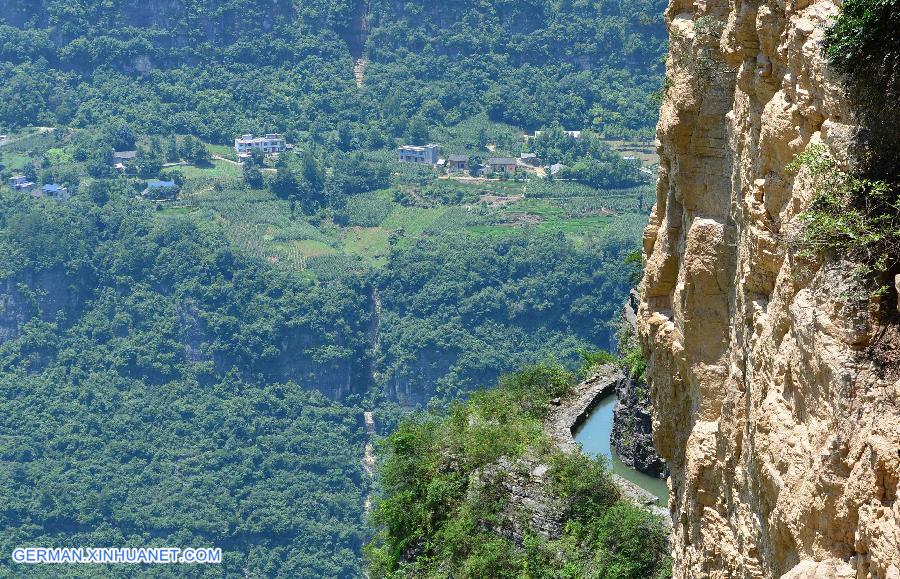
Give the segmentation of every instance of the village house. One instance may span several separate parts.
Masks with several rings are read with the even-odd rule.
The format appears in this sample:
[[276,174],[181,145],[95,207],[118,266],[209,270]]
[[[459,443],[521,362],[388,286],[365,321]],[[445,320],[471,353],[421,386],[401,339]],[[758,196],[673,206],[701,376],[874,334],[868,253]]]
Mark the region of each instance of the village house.
[[10,188],[15,191],[19,191],[28,190],[32,189],[35,185],[35,183],[28,180],[28,178],[22,175],[16,175],[9,179],[8,183]]
[[115,151],[113,154],[113,165],[115,169],[124,172],[129,164],[133,163],[135,160],[137,155],[137,151]]
[[465,155],[450,155],[447,160],[446,167],[448,171],[466,171],[469,159],[469,156]]
[[489,173],[513,173],[516,171],[517,163],[517,159],[510,157],[499,157],[497,158],[489,158],[487,164]]
[[251,134],[245,134],[235,139],[235,150],[239,157],[248,156],[253,149],[258,149],[264,154],[278,154],[288,149],[284,139],[278,134],[267,134],[262,137],[255,137]]
[[423,146],[404,145],[398,148],[398,160],[401,162],[414,163],[418,163],[434,165],[438,163],[438,144],[430,144]]
[[45,184],[40,188],[39,196],[46,197],[62,201],[67,200],[70,196],[67,188],[57,184]]
[[536,153],[521,153],[518,162],[519,165],[525,167],[530,167],[534,168],[540,166],[540,160]]
[[148,180],[147,186],[142,193],[142,196],[154,199],[165,199],[163,198],[173,199],[177,196],[179,188],[174,181]]
[[550,166],[549,171],[552,176],[559,174],[562,170],[566,168],[566,166],[560,163],[557,163]]

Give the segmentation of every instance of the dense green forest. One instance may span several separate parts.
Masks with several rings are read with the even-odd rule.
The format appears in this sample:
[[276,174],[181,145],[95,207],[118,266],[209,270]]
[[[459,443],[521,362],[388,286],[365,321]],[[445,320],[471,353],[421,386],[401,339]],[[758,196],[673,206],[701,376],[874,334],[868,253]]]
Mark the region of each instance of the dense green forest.
[[[366,368],[367,299],[356,278],[315,285],[242,258],[213,230],[202,230],[185,218],[157,219],[148,205],[135,204],[115,189],[105,189],[103,205],[84,195],[67,204],[4,196],[0,203],[0,275],[4,280],[4,305],[0,319],[0,365],[2,457],[2,551],[18,545],[219,545],[224,549],[226,573],[285,577],[358,576],[365,483],[359,461],[363,432],[359,408],[331,402],[313,389],[346,380]],[[222,570],[195,569],[195,576]]]
[[[110,1],[4,0],[0,5],[0,127],[16,128],[31,124],[91,126],[112,118],[122,118],[144,132],[193,134],[223,144],[242,132],[281,131],[294,140],[335,143],[343,130],[355,146],[377,148],[436,126],[452,125],[484,113],[492,119],[530,130],[558,122],[571,129],[592,129],[611,137],[650,137],[657,113],[649,95],[661,86],[665,40],[661,20],[663,0],[570,2],[566,0],[421,2],[328,0],[310,2],[247,0]],[[363,88],[356,87],[353,71],[355,57],[367,59]]]
[[612,235],[597,239],[579,247],[562,236],[525,234],[486,240],[482,237],[445,237],[419,242],[412,248],[392,254],[379,283],[383,300],[381,327],[386,389],[400,399],[423,400],[436,391],[450,397],[495,382],[500,372],[509,372],[551,353],[572,364],[579,359],[579,352],[611,344],[613,332],[608,322],[613,320],[628,288],[630,267],[624,263],[625,254],[633,248],[633,241]]
[[[634,270],[623,259],[633,249],[644,217],[637,209],[645,191],[610,194],[564,183],[543,185],[553,197],[493,208],[479,201],[485,186],[514,197],[525,183],[452,184],[419,172],[392,174],[388,189],[346,195],[339,210],[327,207],[308,215],[272,190],[251,188],[233,164],[205,162],[166,170],[180,183],[180,199],[166,202],[140,198],[141,177],[99,172],[90,152],[120,133],[37,132],[1,149],[4,162],[26,161],[43,182],[65,177],[77,184],[77,194],[65,202],[7,191],[0,195],[0,383],[5,392],[0,430],[3,436],[3,548],[29,543],[48,545],[216,545],[226,550],[226,569],[283,577],[359,576],[359,552],[366,539],[363,504],[370,483],[362,471],[363,410],[375,409],[381,432],[389,433],[398,412],[388,400],[425,404],[433,394],[446,401],[491,384],[499,374],[552,354],[572,363],[580,351],[609,343],[608,321],[624,297]],[[195,145],[180,138],[174,148],[187,150]],[[516,223],[525,218],[539,219],[533,227]]]
[[[372,519],[379,531],[367,549],[374,577],[448,577],[543,578],[562,577],[659,578],[671,576],[667,536],[659,519],[623,500],[603,460],[558,450],[547,437],[541,424],[556,397],[565,397],[573,387],[573,375],[553,363],[535,366],[504,377],[496,388],[475,394],[466,403],[455,405],[444,415],[425,414],[409,417],[386,439],[381,474],[382,491]],[[525,521],[532,521],[532,509],[543,508],[543,523],[560,515],[558,534],[543,534]],[[532,482],[529,473],[544,472],[539,481]],[[514,496],[515,488],[529,499]],[[519,525],[526,527],[522,534],[515,532]]]
[[[378,0],[141,0],[0,0],[0,134],[0,309],[0,497],[0,552],[21,545],[218,546],[226,553],[223,567],[160,569],[156,576],[360,577],[362,547],[370,538],[364,506],[374,484],[362,463],[367,437],[362,412],[374,411],[378,433],[388,435],[413,405],[445,407],[495,383],[499,376],[551,356],[572,369],[582,352],[611,344],[610,322],[632,283],[636,266],[624,260],[636,247],[654,195],[648,176],[655,161],[647,142],[657,118],[651,96],[662,80],[662,1],[478,0],[433,4]],[[466,153],[474,167],[492,157],[534,151],[544,165],[565,164],[555,177],[536,166],[491,179],[398,162],[394,147],[403,142],[440,142],[441,155]],[[238,158],[230,144],[236,134],[281,132],[296,148],[275,158]],[[11,567],[8,558],[0,561],[0,574],[42,576],[41,567]],[[40,185],[66,186],[69,199],[40,197]],[[95,576],[135,576],[142,569],[94,568]],[[12,177],[35,183],[35,190],[15,190]]]

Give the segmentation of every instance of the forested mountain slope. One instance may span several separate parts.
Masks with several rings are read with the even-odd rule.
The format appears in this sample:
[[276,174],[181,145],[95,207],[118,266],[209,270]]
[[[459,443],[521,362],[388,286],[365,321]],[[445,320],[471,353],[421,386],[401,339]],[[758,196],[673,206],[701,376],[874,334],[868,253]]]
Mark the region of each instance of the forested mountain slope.
[[[610,345],[609,320],[634,281],[637,265],[629,263],[648,209],[647,183],[654,161],[646,143],[656,119],[649,94],[661,86],[661,2],[475,1],[443,3],[252,0],[0,0],[0,134],[0,261],[0,504],[0,551],[27,544],[219,546],[225,551],[224,568],[191,568],[193,576],[359,577],[370,479],[365,475],[363,412],[374,412],[380,432],[389,432],[406,405],[450,402],[495,383],[498,375],[552,356],[570,368],[584,351]],[[485,179],[397,161],[395,146],[407,142],[441,142],[441,154],[469,154],[474,168],[490,156],[515,155],[534,147],[536,161],[569,165],[556,179],[542,179],[543,165]],[[295,148],[276,157],[240,159],[229,145],[236,134],[280,131]],[[43,570],[2,561],[0,573],[41,575]],[[44,186],[68,188],[64,199],[42,196]],[[101,573],[131,576],[139,571],[119,566]],[[162,196],[149,190],[158,179],[168,184]],[[30,181],[29,188],[17,189],[9,179]]]
[[[2,438],[0,546],[5,552],[25,544],[52,546],[171,543],[222,546],[226,573],[284,577],[359,576],[358,549],[365,536],[362,505],[365,486],[359,457],[363,434],[360,410],[349,404],[335,404],[314,389],[345,391],[356,374],[367,370],[369,302],[353,278],[316,286],[259,266],[234,253],[215,230],[202,231],[182,218],[155,220],[152,212],[112,190],[108,202],[98,205],[85,195],[67,204],[0,197],[0,274],[4,278],[0,330],[0,434]],[[42,573],[41,568],[27,567],[20,572]],[[119,567],[115,572],[127,575],[135,570]],[[197,576],[219,569],[196,569]]]
[[237,0],[210,2],[201,0],[85,2],[3,0],[0,4],[0,126],[93,124],[110,117],[121,117],[148,133],[189,133],[223,143],[242,132],[281,131],[292,137],[311,134],[315,139],[347,122],[375,145],[404,132],[411,118],[422,118],[432,123],[453,123],[481,112],[529,130],[557,121],[573,129],[592,128],[612,136],[649,136],[657,114],[647,96],[659,87],[665,42],[660,19],[663,0],[575,2],[557,0],[511,1],[466,1],[432,3],[372,1],[366,17],[368,37],[363,54],[370,60],[363,89],[357,89],[353,76],[353,54],[361,7],[349,0],[287,1]]

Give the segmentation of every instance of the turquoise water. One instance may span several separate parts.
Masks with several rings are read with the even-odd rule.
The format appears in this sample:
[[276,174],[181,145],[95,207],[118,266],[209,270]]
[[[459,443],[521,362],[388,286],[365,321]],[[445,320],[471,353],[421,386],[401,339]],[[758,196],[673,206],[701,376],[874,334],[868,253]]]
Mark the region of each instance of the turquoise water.
[[575,432],[575,438],[581,445],[585,453],[595,456],[602,455],[608,457],[613,472],[652,493],[658,497],[660,506],[667,507],[668,491],[664,480],[648,476],[624,465],[611,447],[610,441],[613,419],[613,411],[616,401],[616,395],[609,395],[602,399],[589,417]]

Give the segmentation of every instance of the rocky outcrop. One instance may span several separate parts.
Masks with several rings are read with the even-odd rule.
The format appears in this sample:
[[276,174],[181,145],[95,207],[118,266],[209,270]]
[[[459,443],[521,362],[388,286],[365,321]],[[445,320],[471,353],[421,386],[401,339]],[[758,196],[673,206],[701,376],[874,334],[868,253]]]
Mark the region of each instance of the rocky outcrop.
[[656,203],[643,239],[646,263],[637,325],[650,364],[648,369],[655,445],[670,467],[670,508],[674,521],[674,577],[900,577],[900,504],[897,500],[900,458],[900,372],[885,352],[898,349],[897,332],[878,320],[879,302],[848,297],[849,264],[800,260],[787,242],[813,195],[808,179],[789,173],[784,167],[810,143],[822,143],[841,164],[853,162],[858,130],[844,90],[823,65],[820,43],[824,28],[838,7],[830,0],[772,1],[672,0],[665,16],[671,35],[666,94],[658,127],[660,170]]
[[471,496],[488,495],[495,497],[503,497],[505,507],[492,526],[493,531],[522,547],[528,534],[535,533],[546,539],[557,539],[562,537],[566,513],[563,502],[554,498],[548,491],[549,479],[549,465],[528,456],[512,461],[502,456],[497,462],[477,472],[468,491]]
[[611,435],[611,443],[623,464],[647,475],[659,478],[666,478],[668,471],[664,462],[654,447],[652,437],[652,422],[649,389],[643,380],[626,376],[615,385],[617,401],[613,411],[613,423]]
[[[626,375],[622,380],[617,381],[615,394],[617,399],[613,414],[613,423],[611,435],[611,443],[623,464],[647,475],[659,478],[667,478],[668,469],[656,449],[652,439],[652,421],[649,388],[642,377]],[[620,341],[620,350],[630,350],[637,347],[636,327],[639,296],[633,289],[628,300],[622,309],[622,328],[619,333]]]

